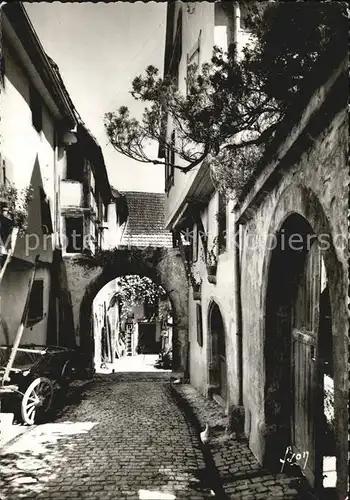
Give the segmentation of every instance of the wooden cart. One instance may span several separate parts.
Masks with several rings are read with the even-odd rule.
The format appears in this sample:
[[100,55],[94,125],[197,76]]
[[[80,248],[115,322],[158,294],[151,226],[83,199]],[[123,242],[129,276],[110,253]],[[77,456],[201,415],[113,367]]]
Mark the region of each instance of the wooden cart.
[[[16,348],[16,358],[17,362],[13,364],[5,381],[4,376],[8,371],[6,367],[0,368],[1,383],[0,388],[0,399],[3,403],[11,397],[11,401],[20,403],[20,415],[24,423],[31,425],[45,420],[51,407],[56,384],[62,387],[67,387],[70,381],[75,377],[79,364],[79,356],[76,350],[58,346],[43,347],[39,346],[29,346]],[[8,348],[0,345],[0,359],[8,356]],[[15,408],[19,406],[14,403]]]

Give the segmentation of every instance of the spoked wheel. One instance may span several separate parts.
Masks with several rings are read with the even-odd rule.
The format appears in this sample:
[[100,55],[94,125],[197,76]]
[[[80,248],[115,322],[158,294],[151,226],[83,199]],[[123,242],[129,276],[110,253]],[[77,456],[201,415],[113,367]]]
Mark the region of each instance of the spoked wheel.
[[73,364],[71,360],[67,360],[64,364],[62,369],[61,371],[61,375],[59,380],[59,384],[64,388],[68,388],[68,387],[74,376],[75,372],[75,370]]
[[32,425],[45,416],[51,406],[53,395],[53,385],[50,379],[43,377],[35,379],[29,386],[25,392],[21,404],[21,413],[23,422],[28,425]]

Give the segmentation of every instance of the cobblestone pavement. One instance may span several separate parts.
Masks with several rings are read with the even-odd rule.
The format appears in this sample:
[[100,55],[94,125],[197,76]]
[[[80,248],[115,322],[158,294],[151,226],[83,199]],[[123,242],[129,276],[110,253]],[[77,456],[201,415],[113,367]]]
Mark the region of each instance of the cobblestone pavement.
[[206,466],[200,441],[194,427],[189,424],[184,414],[171,395],[169,388],[169,374],[155,376],[139,374],[97,376],[93,381],[82,386],[79,400],[70,396],[70,405],[57,414],[53,422],[31,427],[14,442],[0,450],[1,469],[0,474],[0,500],[39,499],[117,499],[201,499],[214,498],[211,481],[211,472]]
[[181,405],[186,409],[187,414],[192,416],[193,421],[203,430],[207,422],[211,429],[211,438],[207,447],[213,462],[213,467],[217,470],[221,480],[225,498],[246,500],[271,499],[302,499],[309,500],[317,498],[310,491],[304,478],[285,474],[274,474],[261,466],[250,450],[246,440],[239,441],[225,434],[226,419],[223,410],[215,401],[205,398],[189,384],[184,385],[173,385],[172,390],[176,393]]

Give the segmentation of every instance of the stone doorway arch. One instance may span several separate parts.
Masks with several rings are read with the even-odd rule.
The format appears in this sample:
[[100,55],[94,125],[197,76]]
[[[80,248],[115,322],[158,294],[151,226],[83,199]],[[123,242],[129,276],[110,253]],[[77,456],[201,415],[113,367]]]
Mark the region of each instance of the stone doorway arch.
[[[291,233],[301,234],[304,243],[307,239],[318,242],[328,281],[326,294],[332,320],[331,329],[334,366],[333,368],[334,378],[335,445],[337,462],[337,492],[346,491],[346,476],[347,472],[345,443],[346,439],[346,386],[343,381],[347,365],[346,356],[346,337],[345,326],[347,314],[346,305],[347,281],[342,260],[342,250],[333,246],[334,236],[321,205],[313,192],[300,185],[287,188],[280,196],[269,229],[269,235],[276,235],[276,244],[273,249],[269,248],[266,253],[263,270],[263,284],[261,298],[262,313],[261,318],[261,328],[265,335],[264,344],[264,355],[265,375],[263,435],[265,446],[264,461],[270,465],[276,465],[284,454],[286,447],[292,444],[293,434],[292,422],[295,400],[295,389],[292,376],[292,353],[294,348],[295,306],[301,282],[308,265],[307,259],[312,257],[310,249],[304,248],[298,253],[289,249],[281,251],[282,237],[286,240]],[[310,342],[309,360],[316,360],[315,376],[319,375],[320,365],[318,358],[319,344],[317,335],[316,343]],[[311,477],[311,481],[317,486],[320,467],[319,458],[316,451]],[[319,385],[314,393],[315,404],[321,404]],[[313,422],[315,432],[319,430],[316,416]],[[305,343],[309,341],[306,334]]]
[[208,309],[209,353],[209,384],[210,390],[213,396],[218,395],[220,402],[224,403],[227,398],[227,377],[226,354],[225,327],[220,309],[216,302],[212,301]]
[[187,369],[188,347],[188,294],[187,279],[179,251],[175,248],[157,248],[150,247],[143,249],[136,248],[120,249],[104,252],[102,260],[83,257],[76,258],[72,257],[65,259],[69,287],[71,294],[75,320],[75,330],[76,336],[79,340],[80,347],[87,359],[90,368],[92,368],[93,352],[94,347],[92,318],[91,313],[93,300],[98,292],[109,282],[118,277],[129,275],[147,276],[155,283],[163,287],[172,305],[173,319],[173,370],[186,373]]

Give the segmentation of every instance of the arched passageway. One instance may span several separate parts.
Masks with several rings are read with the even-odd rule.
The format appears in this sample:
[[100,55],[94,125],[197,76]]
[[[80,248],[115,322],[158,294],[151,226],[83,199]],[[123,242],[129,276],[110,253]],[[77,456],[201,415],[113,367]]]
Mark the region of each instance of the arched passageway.
[[101,289],[93,300],[92,311],[93,316],[94,362],[95,371],[102,373],[114,371],[142,371],[147,372],[172,368],[172,309],[171,304],[164,289],[152,282],[149,278],[135,275],[128,275],[123,277],[112,280]]
[[223,402],[225,402],[227,397],[227,378],[226,355],[225,329],[223,319],[218,305],[213,301],[209,307],[208,314],[209,338],[209,383],[212,389],[214,395],[219,395]]
[[[291,213],[284,222],[276,235],[275,246],[271,253],[266,297],[265,344],[265,363],[266,369],[265,392],[265,420],[269,438],[266,443],[266,454],[271,462],[278,463],[290,446],[290,456],[298,457],[299,463],[310,483],[319,490],[326,486],[335,486],[336,477],[335,466],[334,405],[332,318],[328,279],[319,239],[308,221],[298,213]],[[325,458],[333,457],[333,470],[328,472],[328,484],[324,482]]]
[[171,303],[173,314],[173,370],[186,372],[187,367],[188,347],[187,331],[188,327],[188,306],[187,284],[187,279],[178,249],[167,248],[167,249],[150,247],[145,249],[130,248],[126,249],[121,249],[105,252],[102,262],[85,258],[66,260],[68,279],[75,305],[76,324],[75,328],[77,336],[80,340],[80,346],[92,368],[93,350],[92,304],[97,293],[109,282],[116,278],[128,275],[136,275],[149,277],[155,283],[164,289]]

